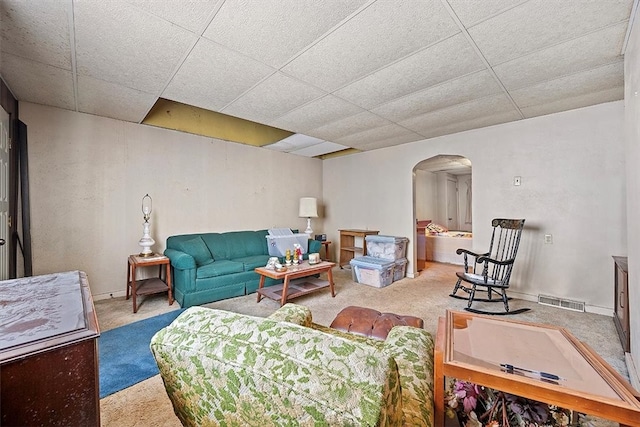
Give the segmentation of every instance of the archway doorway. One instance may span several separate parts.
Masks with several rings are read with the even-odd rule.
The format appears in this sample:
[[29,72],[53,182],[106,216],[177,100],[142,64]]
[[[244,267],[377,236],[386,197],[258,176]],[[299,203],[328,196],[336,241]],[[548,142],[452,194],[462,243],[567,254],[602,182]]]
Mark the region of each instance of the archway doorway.
[[[416,252],[415,264],[417,273],[425,268],[425,261],[454,262],[453,254],[448,254],[449,248],[443,245],[442,250],[447,253],[440,256],[440,246],[436,256],[434,241],[428,240],[429,234],[428,228],[438,228],[449,230],[472,232],[472,168],[470,160],[462,156],[441,154],[421,161],[414,166],[413,173],[414,190],[413,195],[414,212]],[[444,243],[444,239],[438,239],[438,243]],[[455,241],[446,243],[455,245]]]

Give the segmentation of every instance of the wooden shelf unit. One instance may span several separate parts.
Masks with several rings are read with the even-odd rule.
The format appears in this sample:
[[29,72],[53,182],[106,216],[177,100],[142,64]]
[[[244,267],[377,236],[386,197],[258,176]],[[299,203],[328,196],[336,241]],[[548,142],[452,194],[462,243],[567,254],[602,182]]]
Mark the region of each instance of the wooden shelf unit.
[[[344,265],[349,265],[350,260],[356,257],[356,254],[360,254],[364,257],[367,253],[366,244],[365,240],[367,235],[376,235],[380,232],[376,230],[343,229],[339,230],[340,234],[340,254],[339,265],[341,269]],[[356,246],[356,239],[362,239],[362,247]]]

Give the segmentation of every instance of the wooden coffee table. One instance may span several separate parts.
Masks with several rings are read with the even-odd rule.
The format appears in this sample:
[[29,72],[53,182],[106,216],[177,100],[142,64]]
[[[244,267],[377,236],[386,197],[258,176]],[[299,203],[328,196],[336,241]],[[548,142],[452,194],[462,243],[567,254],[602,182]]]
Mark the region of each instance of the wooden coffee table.
[[[527,398],[615,421],[622,425],[637,426],[640,419],[640,404],[637,393],[630,384],[588,346],[574,337],[567,329],[553,326],[526,322],[499,320],[493,317],[447,310],[446,317],[439,319],[434,358],[434,384],[435,426],[442,426],[444,421],[444,377],[460,379]],[[500,364],[508,364],[519,368],[520,374],[503,370]],[[542,378],[530,372],[553,376],[557,381]]]
[[[266,297],[280,302],[282,307],[288,300],[329,287],[331,291],[332,297],[335,297],[335,292],[332,274],[332,269],[335,265],[335,263],[325,261],[312,265],[305,261],[301,264],[297,265],[288,266],[286,271],[280,272],[262,267],[256,268],[255,272],[261,276],[258,290],[257,291],[257,302],[261,301],[262,297]],[[281,284],[264,288],[265,277],[285,281]],[[322,273],[327,273],[327,280],[323,280],[310,277]]]

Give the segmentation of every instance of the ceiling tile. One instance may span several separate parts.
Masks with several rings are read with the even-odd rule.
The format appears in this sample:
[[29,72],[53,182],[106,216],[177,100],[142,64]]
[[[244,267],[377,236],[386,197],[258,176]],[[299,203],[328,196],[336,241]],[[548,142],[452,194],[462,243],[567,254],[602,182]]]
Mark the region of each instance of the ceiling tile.
[[254,60],[205,39],[201,39],[175,75],[163,93],[161,97],[203,108],[219,111],[250,88],[275,71],[271,68]]
[[563,1],[532,0],[485,21],[469,29],[469,33],[490,64],[495,65],[517,58],[543,48],[584,35],[599,28],[628,20],[633,0],[583,1]]
[[450,106],[467,102],[475,99],[502,92],[502,90],[493,77],[488,71],[480,71],[430,88],[407,96],[383,105],[371,111],[392,121],[401,121]]
[[71,9],[67,2],[50,0],[36,2],[14,1],[4,1],[0,2],[1,24],[1,51],[45,64],[51,65],[71,71],[71,58],[69,22],[68,14]]
[[213,14],[219,7],[223,0],[164,0],[160,1],[156,0],[125,0],[134,6],[199,35],[204,31],[210,20]]
[[297,133],[299,134],[294,134],[275,143],[263,146],[263,147],[287,152],[308,147],[322,143],[324,140],[317,138]]
[[156,96],[122,86],[84,76],[78,76],[78,110],[82,112],[137,123],[141,122],[154,104],[157,98]]
[[321,1],[279,0],[262,0],[258,1],[226,1],[203,35],[207,38],[276,68],[280,67],[305,47],[309,45],[367,2],[369,0],[325,0]]
[[537,83],[546,80],[550,80],[566,75],[622,60],[620,53],[625,36],[627,27],[627,23],[621,23],[589,34],[513,60],[494,67],[494,71],[507,89],[512,90]]
[[303,156],[312,157],[318,156],[344,150],[350,148],[350,147],[345,146],[331,142],[326,141],[319,144],[293,151],[289,152],[292,154],[303,155]]
[[484,0],[480,1],[460,0],[447,0],[457,16],[465,27],[467,28],[473,24],[486,19],[490,17],[520,4],[529,0]]
[[374,3],[345,24],[303,53],[282,69],[286,73],[313,84],[330,92],[412,53],[422,48],[459,32],[459,30],[438,0],[414,0],[405,2],[379,1]]
[[[624,82],[621,50],[634,0],[416,0],[404,1],[374,0],[162,0],[37,0],[0,0],[0,75],[19,100],[138,122],[156,95],[184,104],[186,111],[204,109],[219,111],[318,138],[318,146],[327,142],[368,150],[518,119],[622,99]],[[494,70],[484,69],[487,59]]]
[[522,108],[521,111],[527,118],[560,112],[569,110],[598,104],[608,102],[620,100],[624,98],[624,86],[619,86],[613,88],[562,99],[548,103]]
[[349,135],[367,130],[371,130],[375,128],[379,128],[390,124],[391,122],[369,112],[364,112],[359,114],[342,119],[308,131],[306,134],[327,140],[334,141]]
[[591,92],[599,92],[605,90],[623,86],[624,82],[623,72],[624,62],[621,60],[615,63],[560,78],[550,81],[541,83],[510,92],[511,96],[520,108],[524,108],[542,104],[546,104],[566,98],[571,98],[587,94]]
[[296,109],[275,120],[269,122],[268,124],[272,126],[297,132],[304,133],[310,130],[347,117],[362,113],[363,109],[330,94],[319,99],[315,100]]
[[480,117],[452,123],[441,127],[435,127],[430,129],[426,129],[422,134],[426,138],[431,138],[465,131],[515,121],[521,119],[518,113],[514,110],[512,111],[506,111],[493,114],[489,113]]
[[278,72],[272,75],[244,94],[222,110],[223,113],[263,123],[283,115],[291,110],[326,94],[321,90]]
[[501,94],[473,100],[464,104],[459,104],[454,106],[418,116],[410,119],[399,122],[399,124],[413,130],[421,135],[425,135],[431,129],[443,127],[455,123],[464,122],[488,116],[494,113],[502,113],[510,111],[516,111],[514,107],[505,94]]
[[360,149],[372,149],[372,147],[380,148],[382,146],[389,146],[424,139],[421,135],[395,124],[391,124],[386,126],[364,131],[341,138],[337,139],[336,142],[352,147]]
[[78,74],[84,75],[134,88],[149,93],[157,93],[162,89],[185,54],[197,38],[194,34],[149,14],[121,1],[96,2],[92,1],[74,2],[76,37],[77,62]]
[[25,59],[9,54],[3,53],[1,74],[3,79],[8,82],[9,87],[18,100],[67,109],[75,111],[75,105],[72,72],[52,66],[46,65]]
[[371,108],[408,94],[484,68],[484,64],[462,34],[458,34],[369,75],[333,93],[365,108]]

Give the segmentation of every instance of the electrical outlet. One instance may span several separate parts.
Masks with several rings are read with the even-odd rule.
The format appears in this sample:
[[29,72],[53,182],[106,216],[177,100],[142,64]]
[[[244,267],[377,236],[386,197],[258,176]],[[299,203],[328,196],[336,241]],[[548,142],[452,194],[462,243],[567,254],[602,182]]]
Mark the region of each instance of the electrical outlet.
[[512,185],[516,186],[520,186],[521,184],[521,177],[519,176],[515,176],[514,179],[514,184]]
[[553,238],[552,234],[545,234],[544,237],[544,243],[547,244],[553,244]]

